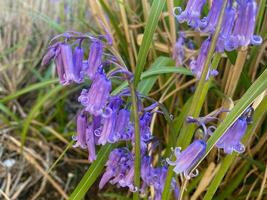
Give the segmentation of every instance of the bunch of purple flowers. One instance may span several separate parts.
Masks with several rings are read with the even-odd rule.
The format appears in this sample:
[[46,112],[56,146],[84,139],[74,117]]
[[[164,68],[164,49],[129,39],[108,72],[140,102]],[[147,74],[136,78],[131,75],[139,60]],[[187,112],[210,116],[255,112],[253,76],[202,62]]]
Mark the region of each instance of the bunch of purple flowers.
[[[227,6],[223,15],[222,26],[217,40],[216,47],[215,51],[221,53],[225,51],[232,51],[238,48],[250,45],[259,45],[262,43],[262,39],[259,35],[254,35],[254,31],[257,13],[257,4],[255,0],[227,0]],[[176,18],[179,23],[187,22],[187,24],[195,30],[209,34],[208,38],[203,42],[197,59],[193,59],[189,65],[194,75],[198,78],[200,78],[208,52],[212,37],[218,24],[220,12],[222,8],[224,0],[213,0],[210,10],[207,16],[201,17],[202,9],[206,2],[206,0],[189,0],[185,9],[182,12],[182,8],[178,7],[174,9],[174,14]],[[215,76],[219,73],[217,71],[211,69],[207,76],[207,80],[211,76]],[[179,39],[176,43],[180,43]]]
[[[80,84],[87,78],[91,80],[91,85],[87,88],[82,90],[78,100],[83,108],[78,112],[76,121],[77,129],[77,135],[73,137],[76,143],[73,147],[87,148],[89,154],[88,159],[90,163],[97,159],[96,145],[104,145],[108,143],[123,142],[131,143],[134,148],[134,126],[131,117],[130,102],[128,98],[131,92],[126,88],[116,95],[111,95],[112,85],[111,78],[118,78],[124,80],[132,81],[132,73],[118,63],[115,57],[106,50],[113,43],[109,34],[103,35],[96,37],[90,35],[74,32],[67,32],[54,38],[45,55],[42,64],[46,65],[54,58],[57,74],[62,85],[67,85],[75,83]],[[120,187],[128,187],[130,191],[145,193],[147,187],[154,187],[155,193],[154,199],[160,200],[167,172],[167,166],[164,165],[154,168],[152,164],[152,157],[148,155],[149,149],[149,144],[152,144],[153,138],[150,127],[153,111],[159,104],[154,102],[146,108],[143,103],[143,96],[137,92],[137,98],[139,118],[141,145],[141,178],[143,182],[142,188],[136,188],[133,182],[134,174],[134,152],[125,147],[115,149],[110,153],[109,158],[106,164],[106,170],[99,184],[100,190],[108,182],[115,184]],[[87,44],[91,45],[88,54],[88,58],[84,60],[85,55],[84,48]],[[173,178],[172,188],[178,193],[177,184]],[[107,67],[115,67],[108,73],[106,72]]]

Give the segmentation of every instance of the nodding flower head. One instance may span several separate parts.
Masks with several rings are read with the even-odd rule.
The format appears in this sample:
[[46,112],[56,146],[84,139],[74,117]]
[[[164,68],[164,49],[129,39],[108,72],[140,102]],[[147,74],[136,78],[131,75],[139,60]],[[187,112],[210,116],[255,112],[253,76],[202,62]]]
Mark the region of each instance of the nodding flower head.
[[[143,184],[142,190],[143,190],[147,187],[145,186],[153,186],[155,193],[154,199],[158,200],[162,199],[161,198],[165,183],[167,174],[167,166],[163,166],[155,168],[152,167],[152,162],[151,164],[152,159],[151,157],[147,155],[142,157],[141,173],[141,177],[144,183]],[[174,189],[175,191],[175,196],[179,197],[178,196],[177,192],[178,190],[177,185],[175,180],[173,177],[171,185],[171,189]]]
[[94,77],[102,63],[102,58],[104,49],[104,45],[101,40],[96,39],[94,41],[93,39],[91,46],[90,45],[90,50],[88,60],[88,65],[86,71],[87,76],[92,79]]
[[87,90],[88,89],[83,89],[80,96],[79,96],[78,100],[84,107],[85,105],[85,111],[89,112],[91,114],[96,116],[100,115],[104,116],[107,114],[104,112],[110,112],[110,108],[105,110],[107,101],[108,101],[111,89],[111,81],[107,79],[106,75],[102,72],[98,72],[92,82],[91,87]]
[[108,181],[112,184],[116,184],[120,187],[128,187],[132,191],[136,191],[136,189],[133,184],[134,167],[133,162],[134,164],[134,159],[132,153],[126,148],[119,148],[114,150],[110,153],[109,158],[106,164],[107,167],[105,172],[102,177],[99,184],[99,188],[102,189]]
[[[210,45],[210,38],[208,38],[202,43],[199,54],[197,58],[197,60],[192,60],[190,63],[190,68],[193,74],[199,79],[201,76],[203,69],[205,61],[207,57],[208,52]],[[209,70],[208,74],[207,75],[206,79],[209,79],[210,76],[215,76],[219,73],[218,72],[217,70]]]
[[184,55],[184,51],[183,47],[185,42],[185,38],[184,33],[180,32],[182,33],[179,33],[179,37],[173,48],[172,56],[176,63],[176,66],[181,66],[183,63]]
[[[221,29],[216,45],[216,51],[221,52],[221,53],[225,51],[223,50],[228,50],[234,48],[235,48],[233,44],[233,47],[229,47],[225,46],[228,44],[229,45],[227,42],[231,36],[233,29],[235,21],[236,14],[236,10],[233,8],[231,4],[228,4],[227,8],[226,8],[223,20]],[[230,45],[232,45],[231,43]]]
[[133,132],[133,125],[131,121],[130,120],[130,111],[126,109],[122,109],[117,113],[114,129],[109,138],[109,142],[113,143],[114,142],[123,141],[127,141],[131,140]]
[[82,69],[83,71],[83,64],[84,50],[79,46],[77,46],[74,50],[73,58],[74,68],[75,68],[74,73],[75,82],[80,83],[82,82],[83,78]]
[[247,129],[247,117],[243,116],[238,119],[235,122],[223,135],[216,144],[217,149],[218,148],[222,148],[226,154],[230,154],[234,151],[238,153],[242,153],[245,151],[245,147],[241,142],[241,140]]
[[[202,22],[201,21],[200,19],[202,7],[203,7],[206,1],[207,0],[189,0],[186,7],[184,11],[179,7],[175,8],[174,10],[174,14],[179,23],[187,22],[188,25],[194,28],[198,28]],[[176,13],[178,10],[178,14]]]
[[197,176],[194,174],[190,173],[190,171],[199,160],[204,156],[206,149],[206,142],[203,140],[195,140],[193,143],[188,146],[185,150],[181,152],[181,149],[178,147],[176,147],[174,151],[176,159],[176,161],[171,161],[168,157],[167,160],[166,160],[169,165],[175,166],[173,170],[176,174],[183,173],[186,178],[189,179],[193,176]]
[[223,2],[225,0],[214,0],[216,1],[212,1],[212,5],[210,10],[208,16],[201,20],[202,22],[201,27],[201,31],[206,32],[213,33],[215,31],[218,21],[220,14],[221,8],[222,10]]
[[87,123],[87,117],[86,115],[83,111],[79,113],[77,117],[76,123],[77,129],[77,136],[73,138],[75,139],[73,140],[76,140],[76,145],[75,143],[74,147],[78,147],[78,146],[84,149],[85,149],[87,145],[86,144],[86,130],[88,123],[87,125],[88,121]]
[[45,66],[46,65],[55,57],[56,53],[56,48],[54,47],[50,47],[44,56],[42,60],[41,66]]
[[260,36],[252,34],[254,33],[255,24],[257,13],[257,3],[253,0],[239,0],[237,4],[237,18],[234,27],[233,32],[229,40],[227,41],[226,46],[227,47],[229,51],[237,48],[243,46],[248,46],[249,44],[258,45],[262,43],[262,39]]

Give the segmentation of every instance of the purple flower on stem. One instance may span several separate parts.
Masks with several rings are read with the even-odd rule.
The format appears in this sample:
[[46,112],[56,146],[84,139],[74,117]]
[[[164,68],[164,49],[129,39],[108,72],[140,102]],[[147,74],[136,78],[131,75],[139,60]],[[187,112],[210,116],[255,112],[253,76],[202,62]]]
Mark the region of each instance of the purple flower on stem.
[[240,142],[247,129],[247,121],[246,117],[243,116],[238,119],[237,120],[223,135],[218,141],[216,144],[217,149],[218,148],[222,148],[223,149],[225,153],[230,154],[234,151],[238,153],[243,153],[245,150],[245,146]]
[[[151,163],[152,159],[150,156],[143,156],[142,160],[141,171],[141,177],[143,181],[143,183],[141,191],[143,191],[145,190],[147,186],[153,186],[155,190],[155,195],[154,199],[156,200],[160,200],[161,198],[164,187],[165,182],[167,173],[167,167],[165,166],[154,168],[153,168]],[[172,189],[176,190],[175,191],[175,196],[178,197],[178,188],[175,179],[172,179],[172,185],[171,183]]]
[[[187,22],[188,25],[194,28],[198,28],[202,22],[201,21],[200,19],[202,7],[203,7],[206,1],[207,0],[189,0],[186,7],[184,11],[182,11],[181,7],[178,7],[174,8],[174,14],[179,23]],[[177,15],[176,11],[177,9],[178,13]]]
[[133,131],[133,125],[130,121],[130,111],[126,109],[121,109],[118,113],[116,117],[116,121],[115,126],[113,132],[109,138],[109,140],[111,143],[121,141],[126,141],[131,140]]
[[111,111],[109,108],[105,109],[107,101],[108,101],[111,89],[111,81],[107,79],[106,75],[102,72],[98,72],[95,77],[91,85],[90,89],[83,89],[80,96],[79,96],[78,100],[84,107],[85,105],[85,111],[86,111],[96,116],[101,115],[104,117],[106,117],[110,115]]
[[74,50],[73,60],[74,64],[74,68],[75,68],[74,72],[75,72],[74,74],[75,80],[77,83],[81,83],[83,79],[83,73],[82,75],[83,65],[83,61],[84,53],[83,49],[79,46],[77,46]]
[[90,49],[88,60],[88,66],[86,70],[86,74],[87,74],[89,78],[93,79],[98,70],[102,63],[102,58],[104,47],[103,43],[99,40],[98,39],[94,39],[91,44]]
[[55,47],[51,47],[51,49],[50,47],[44,56],[42,60],[41,66],[45,66],[46,65],[55,57],[56,53],[56,49]]
[[224,17],[223,20],[222,26],[217,42],[216,47],[216,51],[220,52],[220,53],[224,52],[225,49],[231,49],[231,47],[226,47],[227,43],[227,42],[231,36],[235,21],[236,14],[236,10],[229,4],[225,11]]
[[230,51],[237,48],[241,46],[246,46],[250,44],[256,45],[260,45],[262,43],[262,39],[261,37],[257,35],[253,35],[254,31],[256,18],[257,14],[257,3],[253,0],[240,0],[239,2],[238,0],[237,13],[237,17],[234,28],[231,38],[227,41],[226,46],[228,51]]
[[119,148],[121,149],[116,149],[111,152],[109,156],[109,158],[106,164],[107,167],[105,172],[102,177],[99,184],[99,188],[102,189],[107,182],[110,182],[112,184],[116,184],[121,187],[128,187],[132,191],[136,191],[136,189],[133,184],[133,180],[134,170],[133,172],[134,167],[133,166],[134,160],[133,156],[127,148]]
[[185,150],[181,152],[181,149],[178,147],[175,148],[174,152],[176,159],[176,161],[172,161],[168,158],[166,159],[167,163],[172,166],[175,166],[173,170],[176,174],[183,173],[186,178],[189,179],[193,176],[195,176],[198,174],[193,174],[190,171],[194,166],[202,157],[205,153],[206,149],[206,142],[203,140],[195,140],[193,143],[188,146]]
[[212,0],[212,5],[210,10],[208,16],[201,20],[202,22],[201,27],[201,31],[206,32],[213,33],[215,31],[218,21],[221,9],[222,9],[223,1],[225,0],[214,0],[213,2]]
[[98,144],[104,145],[108,142],[113,142],[108,138],[110,138],[114,130],[116,121],[116,117],[117,113],[116,112],[112,112],[112,114],[108,117],[103,119],[103,125],[102,130],[100,134],[99,141],[98,139]]
[[76,147],[80,147],[84,149],[85,149],[87,145],[86,144],[86,135],[87,121],[87,117],[84,113],[83,111],[79,113],[77,117],[76,123],[77,129],[77,136],[73,139],[77,141],[75,145],[73,146]]
[[[210,44],[210,37],[203,42],[201,47],[200,50],[197,60],[193,59],[190,63],[190,68],[193,74],[199,79],[201,76],[204,65],[208,52]],[[218,72],[217,70],[209,70],[208,74],[207,75],[206,79],[209,79],[210,76],[215,76],[219,73]]]
[[185,37],[184,33],[180,32],[182,33],[179,33],[179,37],[173,48],[173,56],[172,56],[176,63],[176,66],[181,66],[183,63],[184,55],[184,51],[183,47],[185,42]]

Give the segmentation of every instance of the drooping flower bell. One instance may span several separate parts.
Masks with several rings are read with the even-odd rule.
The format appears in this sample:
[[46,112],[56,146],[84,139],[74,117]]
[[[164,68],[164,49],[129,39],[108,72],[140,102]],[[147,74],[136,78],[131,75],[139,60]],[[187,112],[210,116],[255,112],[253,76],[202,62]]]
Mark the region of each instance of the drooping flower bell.
[[[199,54],[196,61],[194,58],[190,63],[190,68],[193,74],[199,79],[201,76],[202,72],[208,52],[210,45],[210,38],[208,38],[202,43]],[[209,79],[210,76],[215,76],[219,73],[217,72],[219,71],[210,69],[207,75],[206,79]]]
[[232,33],[235,21],[236,15],[236,10],[232,7],[233,6],[229,3],[225,11],[224,17],[223,20],[221,29],[216,45],[216,51],[222,53],[226,50],[229,49],[231,49],[231,47],[226,47],[227,43],[227,42],[230,38]]
[[186,178],[189,179],[193,176],[197,176],[190,172],[196,163],[204,156],[206,149],[206,142],[203,140],[196,140],[188,146],[185,150],[181,152],[181,149],[178,147],[175,148],[174,152],[176,159],[176,161],[171,161],[168,157],[167,160],[166,160],[169,165],[174,166],[175,166],[173,170],[176,174],[178,174],[183,173]]
[[102,63],[102,58],[104,49],[104,45],[103,45],[102,41],[98,40],[99,39],[94,39],[91,44],[90,49],[88,60],[88,65],[85,73],[86,73],[89,78],[93,79],[98,70]]
[[82,47],[81,46],[77,46],[74,50],[73,57],[74,69],[75,67],[74,74],[75,82],[80,83],[82,82],[83,78],[83,73],[82,75],[83,67],[83,63],[84,51]]
[[109,138],[109,142],[114,143],[114,142],[123,141],[127,141],[131,140],[134,128],[132,123],[130,120],[130,111],[126,109],[121,109],[117,114],[114,129]]
[[[141,177],[143,181],[143,183],[141,191],[143,191],[145,190],[147,186],[153,186],[153,187],[155,191],[154,199],[157,200],[161,200],[162,194],[164,187],[166,179],[167,173],[167,166],[163,166],[155,168],[152,167],[152,162],[151,164],[152,159],[150,156],[146,155],[147,156],[143,156],[142,160],[141,171]],[[173,177],[171,184],[171,190],[174,190],[176,198],[177,197],[178,197],[179,190],[177,186],[176,180]]]
[[245,151],[245,147],[241,142],[241,140],[245,133],[247,129],[248,120],[250,120],[248,116],[244,115],[243,115],[235,121],[235,122],[223,135],[218,141],[216,144],[217,149],[218,148],[222,148],[226,154],[230,154],[234,151],[238,153],[242,153]]
[[134,159],[132,153],[126,148],[119,148],[114,150],[110,153],[109,158],[106,164],[107,167],[105,172],[102,177],[99,184],[99,188],[102,189],[107,182],[110,182],[112,184],[116,184],[120,187],[129,187],[130,191],[136,191],[136,189],[133,184],[133,176],[134,170],[133,172],[134,166]]
[[[206,1],[207,0],[189,0],[186,7],[184,11],[183,12],[181,7],[178,7],[174,8],[174,14],[176,18],[179,23],[187,22],[187,24],[193,28],[198,28],[202,22],[201,21],[200,19],[202,8],[204,5]],[[175,12],[179,11],[178,12],[178,13]]]
[[85,105],[85,111],[89,112],[91,114],[96,116],[101,115],[104,117],[110,114],[110,109],[105,109],[106,107],[107,101],[108,101],[111,89],[111,81],[107,79],[106,75],[102,71],[98,71],[98,72],[95,76],[90,88],[87,90],[88,89],[83,89],[80,96],[79,96],[78,100],[84,107]]
[[185,43],[185,36],[183,32],[180,32],[179,35],[179,37],[173,48],[172,56],[175,61],[176,65],[177,66],[181,66],[183,64],[184,54],[185,54],[184,51],[184,47],[183,47]]
[[79,113],[77,117],[76,123],[77,129],[77,136],[74,137],[74,140],[76,141],[76,145],[75,143],[74,147],[80,147],[84,149],[85,149],[87,145],[86,144],[86,134],[87,124],[88,126],[87,117],[86,115],[83,111]]
[[213,33],[215,30],[219,19],[220,13],[221,9],[222,11],[223,1],[225,0],[214,0],[213,2],[212,0],[212,5],[210,10],[208,16],[201,20],[202,22],[201,27],[201,31],[206,32]]
[[232,35],[228,41],[227,42],[226,46],[228,51],[230,51],[239,47],[244,46],[248,46],[249,44],[258,45],[262,43],[262,39],[259,35],[254,35],[254,31],[257,13],[257,3],[253,0],[240,0],[238,1],[237,2],[237,18],[234,27]]

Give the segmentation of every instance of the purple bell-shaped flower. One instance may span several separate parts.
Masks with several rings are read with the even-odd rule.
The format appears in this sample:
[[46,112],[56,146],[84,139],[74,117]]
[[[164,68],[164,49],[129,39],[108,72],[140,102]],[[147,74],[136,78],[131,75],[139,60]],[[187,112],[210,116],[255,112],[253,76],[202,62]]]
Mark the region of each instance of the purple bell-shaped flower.
[[[207,57],[208,52],[210,44],[210,38],[208,38],[202,43],[199,54],[196,61],[194,58],[190,63],[190,68],[193,74],[199,79],[201,76],[205,61]],[[219,73],[218,72],[217,70],[209,70],[208,74],[207,75],[206,79],[209,79],[210,76],[215,76]]]
[[224,134],[219,140],[216,144],[217,149],[218,148],[222,148],[223,149],[225,153],[230,154],[234,151],[238,153],[242,153],[245,151],[245,147],[241,142],[241,140],[247,129],[247,122],[246,117],[240,117]]
[[203,140],[195,140],[193,143],[188,146],[185,150],[181,152],[181,149],[177,147],[175,148],[174,152],[176,159],[176,161],[171,161],[168,157],[167,160],[166,160],[169,165],[175,166],[173,170],[176,174],[178,174],[183,173],[186,178],[189,179],[193,176],[197,176],[189,172],[191,171],[196,163],[204,156],[206,149],[206,142]]
[[93,79],[98,70],[102,63],[102,59],[104,47],[103,43],[99,40],[98,39],[94,39],[92,42],[90,49],[88,60],[88,65],[86,71],[87,76],[92,79]]
[[[194,28],[198,28],[202,22],[201,21],[200,19],[202,8],[204,5],[206,1],[207,0],[189,0],[186,7],[184,11],[183,12],[181,7],[174,8],[174,14],[176,18],[179,23],[187,22],[188,25]],[[176,13],[178,10],[178,14]]]
[[104,117],[109,116],[111,111],[110,109],[105,109],[106,107],[107,102],[109,98],[111,89],[111,81],[107,79],[106,75],[102,72],[98,72],[95,77],[91,85],[90,89],[83,89],[80,96],[79,96],[78,100],[84,107],[85,105],[85,111],[89,112],[91,114],[96,116],[101,115]]

